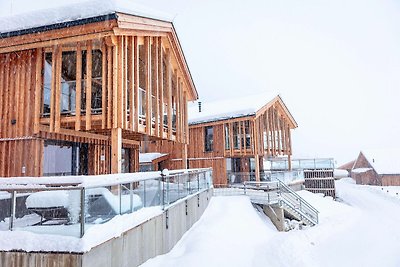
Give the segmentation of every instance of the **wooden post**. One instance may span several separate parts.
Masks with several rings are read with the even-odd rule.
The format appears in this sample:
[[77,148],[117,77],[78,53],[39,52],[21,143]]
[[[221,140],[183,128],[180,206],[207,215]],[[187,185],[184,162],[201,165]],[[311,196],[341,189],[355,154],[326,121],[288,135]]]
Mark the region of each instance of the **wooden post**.
[[105,129],[107,124],[107,51],[106,46],[104,41],[103,39],[101,44],[102,62],[102,129]]
[[170,57],[171,59],[170,51],[171,50],[167,49],[166,54],[167,75],[167,86],[168,104],[167,109],[168,109],[167,113],[168,119],[168,139],[171,140],[172,138],[172,87],[171,89],[172,85],[171,78],[172,80],[171,69],[171,64]]
[[259,157],[257,154],[255,157],[255,171],[256,181],[259,182],[260,182],[260,170],[259,161]]
[[62,61],[62,47],[58,45],[57,50],[56,63],[55,76],[56,74],[55,81],[55,105],[54,103],[55,111],[54,109],[55,114],[54,131],[57,132],[60,130],[61,124],[61,81]]
[[36,48],[36,63],[35,84],[35,89],[34,100],[35,98],[34,107],[34,132],[35,134],[39,133],[40,116],[42,92],[42,76],[43,56],[43,52],[42,48],[38,48],[37,50]]
[[164,79],[163,74],[163,53],[162,42],[161,37],[158,37],[158,86],[159,94],[158,92],[159,102],[159,120],[160,118],[159,127],[159,134],[162,139],[163,137],[164,113],[163,111],[164,107],[163,84],[164,86],[163,79]]
[[121,159],[122,155],[121,151],[122,147],[122,129],[120,128],[115,128],[111,129],[111,173],[121,173],[122,169],[122,161]]
[[86,66],[86,115],[86,120],[85,129],[90,131],[91,127],[91,113],[92,87],[92,42],[87,40]]
[[151,74],[152,76],[151,69],[151,44],[150,37],[146,36],[144,39],[145,59],[144,58],[145,66],[145,79],[146,101],[146,133],[151,136],[152,122],[152,93]]
[[76,93],[75,98],[76,96],[75,103],[76,114],[75,123],[75,131],[79,131],[81,127],[81,107],[82,77],[82,53],[81,44],[77,42],[76,61]]
[[134,36],[133,41],[133,67],[134,65],[133,72],[134,90],[132,98],[133,97],[134,97],[133,101],[134,105],[134,111],[133,115],[134,117],[133,119],[134,129],[137,133],[139,130],[139,41],[137,36]]

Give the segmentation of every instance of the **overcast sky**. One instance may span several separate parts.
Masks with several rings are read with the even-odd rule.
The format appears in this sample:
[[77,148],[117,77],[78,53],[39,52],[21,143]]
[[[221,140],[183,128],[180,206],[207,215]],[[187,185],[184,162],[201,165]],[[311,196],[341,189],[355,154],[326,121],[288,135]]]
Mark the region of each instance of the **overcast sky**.
[[[136,0],[141,3],[175,16],[174,23],[198,92],[202,101],[269,91],[275,91],[280,94],[300,126],[293,131],[293,149],[296,157],[334,157],[339,164],[354,159],[362,148],[387,148],[400,147],[400,1],[378,0],[313,0],[288,0],[284,1],[264,0]],[[11,10],[10,0],[0,0],[1,14],[7,14],[7,9]],[[48,6],[62,0],[36,0],[37,5]],[[13,0],[14,9],[20,4],[30,0]]]

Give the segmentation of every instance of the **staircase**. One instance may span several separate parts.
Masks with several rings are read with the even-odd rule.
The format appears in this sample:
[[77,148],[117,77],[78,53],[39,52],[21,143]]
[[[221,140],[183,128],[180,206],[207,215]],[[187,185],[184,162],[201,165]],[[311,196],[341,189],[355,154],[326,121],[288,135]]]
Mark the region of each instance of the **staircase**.
[[286,213],[307,225],[313,226],[318,224],[318,211],[310,204],[288,186],[280,180],[278,178],[276,181],[270,182],[261,182],[247,181],[242,184],[235,185],[228,188],[214,188],[214,195],[245,195],[249,196],[252,203],[258,204],[275,206],[283,209]]

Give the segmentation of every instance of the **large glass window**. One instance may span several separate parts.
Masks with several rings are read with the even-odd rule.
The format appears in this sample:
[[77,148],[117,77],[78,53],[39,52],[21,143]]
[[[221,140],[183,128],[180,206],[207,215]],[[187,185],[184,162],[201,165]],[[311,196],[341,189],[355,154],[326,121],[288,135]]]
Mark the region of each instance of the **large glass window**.
[[45,53],[44,60],[44,75],[43,80],[44,78],[43,87],[43,94],[42,99],[43,97],[42,104],[43,102],[42,110],[42,114],[45,115],[50,113],[51,111],[51,104],[50,106],[51,100],[51,89],[52,67],[52,53]]
[[205,127],[205,151],[208,152],[213,151],[213,127],[211,126],[207,127]]
[[249,121],[245,121],[244,123],[245,127],[244,126],[245,130],[245,147],[246,149],[250,149],[251,147],[251,140],[250,127],[250,123]]
[[88,175],[88,161],[87,156],[88,152],[88,148],[87,144],[73,143],[72,142],[54,141],[49,140],[45,142],[44,150],[43,165],[43,176],[54,176],[77,175]]
[[234,122],[233,125],[233,145],[234,149],[239,149],[240,143],[239,125],[239,123],[238,122]]
[[[68,47],[62,52],[61,61],[61,73],[56,75],[61,75],[60,83],[61,89],[60,102],[60,112],[63,114],[74,114],[76,111],[76,94],[77,72],[77,53],[74,48]],[[102,52],[98,49],[92,49],[92,68],[91,99],[91,112],[96,113],[101,112],[102,104]],[[47,116],[51,111],[51,96],[54,85],[52,83],[52,74],[54,71],[52,64],[54,59],[51,51],[44,54],[44,67],[42,106],[42,114]],[[81,113],[85,114],[86,110],[87,78],[87,51],[83,50],[81,55],[82,59],[81,80]]]
[[130,173],[130,149],[126,148],[122,148],[121,154],[122,168],[122,173]]
[[75,112],[76,108],[75,104],[76,94],[76,51],[66,51],[62,53],[62,54],[61,89],[62,96],[61,97],[61,113],[71,113]]
[[224,126],[225,130],[225,149],[228,150],[230,149],[230,144],[229,129],[229,124],[225,124]]

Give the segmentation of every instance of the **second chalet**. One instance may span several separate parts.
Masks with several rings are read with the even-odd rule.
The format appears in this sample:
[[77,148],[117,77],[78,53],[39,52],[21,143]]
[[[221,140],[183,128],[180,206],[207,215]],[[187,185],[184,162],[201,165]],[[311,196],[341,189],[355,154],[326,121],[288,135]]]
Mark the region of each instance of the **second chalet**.
[[241,182],[247,180],[260,180],[260,175],[263,171],[263,163],[264,159],[280,156],[287,156],[290,162],[292,151],[291,131],[298,126],[279,94],[263,93],[263,94],[241,97],[237,99],[228,99],[221,101],[196,103],[189,108],[189,146],[183,145],[179,148],[170,142],[150,142],[149,151],[156,151],[169,154],[169,161],[164,166],[173,169],[190,167],[195,168],[212,167],[214,184],[219,185]]

